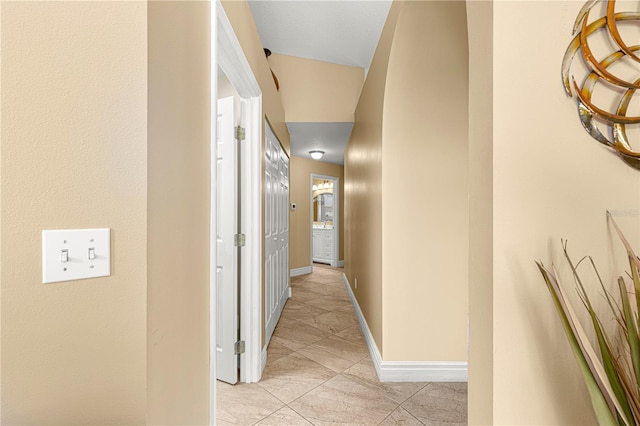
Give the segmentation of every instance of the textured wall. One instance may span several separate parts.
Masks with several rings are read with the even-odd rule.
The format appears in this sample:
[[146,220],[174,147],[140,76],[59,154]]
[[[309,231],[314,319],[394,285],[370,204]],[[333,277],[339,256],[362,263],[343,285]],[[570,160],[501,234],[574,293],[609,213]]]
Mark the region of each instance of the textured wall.
[[[388,63],[383,109],[382,136],[382,245],[383,355],[385,361],[465,361],[467,356],[468,302],[468,279],[466,258],[460,255],[468,252],[468,58],[465,2],[426,1],[422,2],[406,2],[398,18]],[[420,330],[418,339],[415,334],[416,328]]]
[[269,63],[277,77],[280,85],[280,94],[287,122],[352,122],[364,79],[364,69],[361,68],[278,54],[274,54],[269,57]]
[[[468,58],[465,4],[460,2],[395,2],[392,6],[356,110],[354,128],[345,156],[346,238],[345,256],[347,275],[373,335],[385,361],[465,361],[467,352],[468,298],[467,262],[459,258],[459,253],[468,253]],[[421,330],[419,338],[415,336],[416,327]]]
[[[383,324],[382,309],[382,157],[382,130],[383,108],[388,61],[397,19],[403,3],[395,2],[391,7],[355,112],[355,124],[345,154],[345,268],[347,276],[378,347],[382,349],[383,338],[382,333]],[[355,279],[358,279],[358,289],[355,288]]]
[[[541,260],[549,266],[553,260],[566,280],[566,284],[572,296],[573,279],[560,255],[560,238],[568,239],[570,253],[577,259],[592,254],[607,285],[615,285],[615,277],[628,269],[620,244],[605,220],[605,210],[636,210],[640,207],[639,196],[640,184],[638,171],[627,166],[586,134],[579,121],[574,101],[566,98],[560,80],[560,63],[570,38],[574,20],[581,6],[580,2],[559,1],[555,2],[495,2],[493,6],[493,124],[493,331],[494,423],[503,425],[524,424],[564,425],[569,424],[596,424],[584,383],[545,285],[533,261]],[[634,247],[639,248],[640,225],[636,214],[616,218]],[[596,278],[584,268],[585,284],[598,302],[602,302]],[[637,7],[637,2],[615,4],[618,11],[629,10],[626,6]],[[527,86],[527,98],[516,96]],[[577,299],[578,314],[587,319]],[[526,101],[526,114],[517,106]],[[540,31],[539,22],[544,22],[544,30]]]
[[493,3],[486,1],[466,1],[467,12],[469,47],[469,253],[468,257],[469,277],[469,373],[468,390],[469,398],[468,415],[469,425],[485,425],[493,423],[493,242],[493,212],[492,207],[493,191],[493,63],[487,58],[492,58],[493,32]]
[[208,2],[152,1],[148,6],[149,79],[148,204],[148,325],[147,336],[148,372],[147,395],[148,401],[147,424],[203,425],[209,422],[209,318],[210,166],[210,10]]
[[[147,14],[145,2],[2,2],[1,166],[2,268],[2,424],[141,424],[145,422],[146,395],[147,197]],[[110,277],[42,285],[41,252],[41,231],[45,229],[111,227],[112,273]]]

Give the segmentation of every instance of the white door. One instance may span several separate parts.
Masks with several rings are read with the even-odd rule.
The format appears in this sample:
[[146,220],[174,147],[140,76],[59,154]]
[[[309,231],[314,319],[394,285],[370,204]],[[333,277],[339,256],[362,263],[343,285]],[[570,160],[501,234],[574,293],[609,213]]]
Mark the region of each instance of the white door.
[[234,240],[238,228],[237,208],[238,204],[237,187],[237,146],[234,133],[235,120],[234,113],[234,97],[229,97],[218,100],[217,105],[217,186],[216,190],[217,202],[217,286],[216,307],[217,311],[216,326],[216,346],[217,356],[216,361],[217,379],[234,385],[238,380],[238,357],[235,353],[235,344],[238,339],[238,319],[237,250]]
[[265,178],[266,182],[265,195],[265,318],[266,330],[265,341],[268,345],[289,293],[289,160],[268,123],[265,123]]

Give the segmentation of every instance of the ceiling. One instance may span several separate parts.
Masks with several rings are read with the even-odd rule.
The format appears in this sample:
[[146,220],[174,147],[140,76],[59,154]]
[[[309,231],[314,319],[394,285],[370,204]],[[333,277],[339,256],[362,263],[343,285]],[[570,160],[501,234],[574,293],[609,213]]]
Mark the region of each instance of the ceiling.
[[309,150],[322,150],[325,154],[320,161],[344,165],[344,152],[354,123],[344,122],[335,122],[323,123],[313,122],[309,123],[305,122],[291,122],[286,124],[290,134],[291,142],[291,155],[301,157],[311,158],[309,154]]
[[263,46],[276,53],[364,68],[369,67],[392,1],[341,0],[327,0],[323,1],[309,0],[297,1],[261,0],[249,2]]
[[[263,46],[275,53],[364,68],[366,76],[391,5],[391,0],[325,0],[321,1],[313,0],[254,0],[249,2]],[[308,151],[312,149],[320,149],[327,152],[321,161],[343,164],[344,152],[353,123],[287,123],[291,137],[291,151],[292,155],[310,158]]]

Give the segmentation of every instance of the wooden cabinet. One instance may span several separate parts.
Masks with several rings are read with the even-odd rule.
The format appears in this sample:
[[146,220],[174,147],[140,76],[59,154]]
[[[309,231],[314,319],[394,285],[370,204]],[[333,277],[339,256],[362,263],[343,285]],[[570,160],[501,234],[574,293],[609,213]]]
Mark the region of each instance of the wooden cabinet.
[[315,262],[331,264],[334,253],[334,229],[313,229],[313,261]]

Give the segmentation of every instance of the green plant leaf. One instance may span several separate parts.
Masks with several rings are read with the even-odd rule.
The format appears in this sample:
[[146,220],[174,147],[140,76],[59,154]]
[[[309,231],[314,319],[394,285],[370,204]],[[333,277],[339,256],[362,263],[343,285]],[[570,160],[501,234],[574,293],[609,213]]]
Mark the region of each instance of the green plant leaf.
[[[563,242],[563,252],[566,259],[572,270],[574,278],[578,287],[580,295],[590,316],[597,338],[604,369],[618,404],[616,407],[620,416],[620,424],[632,424],[633,418],[632,410],[626,397],[624,389],[614,365],[612,353],[606,334],[601,326],[601,322],[595,311],[588,295],[578,274],[577,268],[580,262],[575,267],[567,251],[567,241]],[[615,313],[612,303],[605,289],[599,274],[592,259],[589,257],[590,260],[607,298],[611,310]]]
[[[589,259],[593,269],[597,277],[611,311],[615,318],[621,317],[623,316],[622,311],[620,307],[613,299],[611,293],[607,290],[597,269],[593,258],[589,255]],[[615,307],[613,306],[615,302]]]
[[[635,295],[640,294],[640,277],[638,274],[638,268],[633,259],[635,256],[634,252],[629,253],[628,251],[629,260],[631,271],[632,281],[633,279],[635,294],[634,292],[634,297],[636,300],[636,312],[640,312],[640,298]],[[635,319],[636,328],[638,327],[638,323],[637,318],[633,318]]]
[[625,282],[623,278],[619,277],[618,282],[622,300],[623,309],[627,330],[626,337],[627,337],[631,354],[631,358],[636,380],[636,387],[640,380],[640,340],[638,336],[635,319],[632,312]]
[[612,390],[621,409],[624,414],[621,418],[622,424],[631,425],[634,417],[623,387],[614,364],[612,352],[605,333],[602,328],[600,321],[593,309],[590,306],[588,310],[596,333],[601,353],[604,368]]
[[548,272],[541,263],[536,262],[550,292],[563,326],[573,352],[584,378],[598,422],[602,425],[612,425],[618,423],[614,411],[611,406],[612,400],[611,395],[605,396],[605,391],[601,386],[603,385],[596,380],[596,373],[593,369],[593,361],[590,363],[587,358],[584,342],[581,344],[574,330],[576,325],[574,321],[570,318],[567,312],[567,305],[562,295],[558,282],[552,274]]
[[[624,235],[611,215],[611,213],[607,211],[607,217],[614,228],[618,236],[625,247],[628,255],[629,260],[631,264],[632,276],[634,283],[635,294],[640,296],[640,281],[637,277],[638,273],[638,269],[640,269],[640,258],[638,258],[630,244]],[[636,302],[637,312],[640,312],[640,298],[636,297]]]

